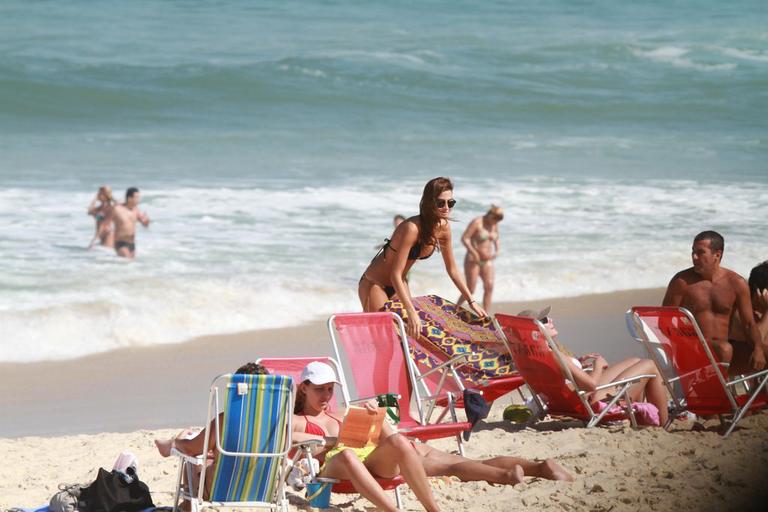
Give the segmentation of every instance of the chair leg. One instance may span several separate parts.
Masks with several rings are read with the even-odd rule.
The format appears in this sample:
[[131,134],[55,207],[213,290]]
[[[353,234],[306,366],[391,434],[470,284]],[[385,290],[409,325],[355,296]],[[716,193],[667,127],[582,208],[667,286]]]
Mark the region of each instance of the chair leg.
[[397,487],[396,486],[394,490],[396,502],[396,506],[399,510],[403,508],[402,503],[402,501],[399,488]]
[[730,426],[724,435],[724,438],[727,438],[734,429],[736,425],[742,418],[762,389],[768,381],[768,376],[766,376],[751,395],[749,400],[746,403],[739,411],[737,415],[733,418]]
[[173,505],[173,512],[177,512],[179,509],[179,500],[181,492],[181,488],[183,476],[183,472],[185,463],[183,459],[179,459],[179,468],[178,472],[176,488],[174,496]]

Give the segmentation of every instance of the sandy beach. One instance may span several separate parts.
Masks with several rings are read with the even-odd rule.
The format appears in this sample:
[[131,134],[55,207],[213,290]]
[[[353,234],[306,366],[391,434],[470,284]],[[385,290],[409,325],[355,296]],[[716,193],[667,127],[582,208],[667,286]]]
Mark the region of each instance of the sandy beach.
[[[0,508],[42,505],[54,493],[59,483],[90,482],[99,467],[110,467],[121,450],[133,451],[140,459],[140,477],[149,484],[157,505],[170,505],[176,469],[176,460],[159,457],[151,440],[169,436],[186,427],[203,424],[207,388],[212,377],[255,357],[331,353],[324,322],[317,321],[293,328],[204,337],[180,344],[111,352],[65,362],[1,365],[0,370],[0,407],[3,411],[0,445],[6,460],[0,470]],[[692,431],[692,421],[678,421],[669,433],[656,429],[632,430],[624,424],[586,430],[575,423],[547,420],[523,431],[501,419],[503,407],[511,399],[501,398],[468,445],[468,456],[481,458],[507,454],[531,458],[554,458],[576,476],[573,484],[530,479],[514,488],[446,479],[432,479],[440,504],[446,510],[506,510],[524,508],[531,510],[744,510],[766,495],[762,484],[768,471],[768,415],[762,414],[744,419],[743,428],[725,441],[714,431],[717,421],[704,422],[705,431]],[[576,351],[602,351],[609,361],[639,352],[624,328],[623,312],[633,304],[658,304],[664,290],[652,289],[531,302],[499,304],[494,310],[514,313],[524,308],[551,305],[563,339]],[[334,495],[333,504],[343,510],[370,510],[370,504],[352,495]],[[406,509],[420,509],[411,492],[404,490]],[[293,495],[290,502],[299,510],[308,506],[301,496]],[[454,449],[451,441],[439,441],[435,445],[446,450]]]

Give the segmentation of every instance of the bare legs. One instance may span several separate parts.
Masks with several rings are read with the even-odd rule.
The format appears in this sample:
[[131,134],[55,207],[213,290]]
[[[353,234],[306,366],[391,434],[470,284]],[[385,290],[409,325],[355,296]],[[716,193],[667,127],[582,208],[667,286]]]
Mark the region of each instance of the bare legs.
[[422,463],[428,476],[455,476],[464,481],[485,481],[492,483],[514,485],[523,481],[523,476],[532,476],[555,480],[573,481],[573,477],[564,469],[553,461],[549,459],[542,461],[532,461],[516,457],[504,456],[483,460],[473,460],[461,456],[440,451],[425,444],[417,444],[417,449],[422,458]]
[[358,291],[358,295],[364,312],[375,312],[380,310],[389,299],[381,286],[374,283],[364,276],[359,282]]
[[[473,296],[477,286],[478,278],[482,280],[483,286],[483,308],[488,312],[491,305],[494,284],[495,270],[492,260],[483,260],[481,264],[470,258],[468,253],[464,261],[464,268],[467,287]],[[462,295],[456,302],[457,306],[461,305],[468,299]]]
[[[464,260],[464,267],[466,283],[470,293],[474,295],[477,285],[478,279],[480,272],[480,265],[467,254]],[[468,298],[461,295],[455,304],[460,307]]]
[[390,511],[396,510],[393,504],[376,481],[373,475],[388,478],[401,474],[427,511],[437,511],[439,508],[434,498],[425,472],[418,455],[409,441],[401,435],[395,434],[385,438],[363,463],[352,450],[344,450],[328,461],[321,475],[336,478],[349,479],[360,493],[379,508]]
[[484,264],[480,268],[480,274],[483,284],[483,307],[486,311],[490,310],[494,285],[495,269],[494,264],[492,260],[485,260]]
[[[630,387],[630,397],[635,401],[646,401],[656,406],[659,412],[660,425],[665,425],[668,418],[668,409],[666,389],[654,363],[648,359],[641,359],[634,357],[606,367],[597,385],[605,384],[613,381],[628,378],[639,375],[656,375],[651,379],[644,379]],[[609,394],[610,390],[604,390],[595,394],[593,400],[600,400]]]

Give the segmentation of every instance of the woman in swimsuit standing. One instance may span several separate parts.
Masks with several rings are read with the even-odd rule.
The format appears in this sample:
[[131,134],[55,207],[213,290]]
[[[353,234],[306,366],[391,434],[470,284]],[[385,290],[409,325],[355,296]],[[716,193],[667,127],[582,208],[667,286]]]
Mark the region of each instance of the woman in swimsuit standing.
[[[321,362],[311,362],[303,369],[297,389],[294,412],[292,438],[294,442],[322,439],[328,443],[318,457],[325,459],[318,476],[350,480],[358,492],[382,510],[397,510],[382,488],[376,481],[374,475],[383,478],[392,478],[401,474],[426,510],[435,511],[439,509],[433,495],[422,463],[412,443],[400,434],[395,433],[385,420],[375,446],[354,449],[336,445],[342,421],[335,416],[327,413],[337,379],[335,372],[329,365]],[[372,414],[376,413],[376,404],[372,401],[364,405]]]
[[[504,217],[503,209],[493,204],[486,214],[471,221],[462,235],[462,242],[468,250],[464,262],[464,267],[467,285],[471,294],[476,290],[478,275],[483,281],[483,307],[486,311],[490,309],[495,275],[493,260],[497,257],[499,250],[499,237],[498,224]],[[457,301],[457,305],[461,305],[466,296],[462,295]]]
[[108,247],[114,247],[114,232],[112,218],[113,209],[115,202],[112,196],[111,188],[107,186],[101,186],[88,208],[88,215],[94,216],[95,222],[95,234],[89,246],[91,249],[98,240],[101,245]]
[[364,312],[380,311],[386,301],[396,296],[402,303],[407,313],[406,328],[409,335],[414,336],[420,331],[421,323],[411,300],[411,293],[405,277],[417,259],[427,259],[437,248],[441,252],[447,273],[464,297],[469,297],[468,302],[476,314],[482,317],[486,317],[486,312],[473,298],[456,265],[451,244],[450,213],[456,202],[453,197],[453,186],[449,178],[439,177],[431,180],[425,185],[420,203],[419,214],[404,221],[395,229],[392,236],[373,259],[360,279],[358,293]]

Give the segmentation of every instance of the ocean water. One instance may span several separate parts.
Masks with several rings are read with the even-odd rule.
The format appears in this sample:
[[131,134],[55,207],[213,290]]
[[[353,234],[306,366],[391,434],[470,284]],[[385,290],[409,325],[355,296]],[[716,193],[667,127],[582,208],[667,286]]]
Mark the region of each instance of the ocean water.
[[[454,245],[459,265],[464,255],[458,239],[467,222],[494,202],[505,207],[495,293],[496,300],[522,300],[665,285],[676,271],[688,266],[691,238],[702,229],[717,229],[727,237],[724,265],[743,274],[768,255],[765,233],[768,202],[768,13],[765,1],[687,1],[411,2],[289,1],[267,6],[247,1],[209,2],[67,2],[6,0],[0,8],[0,362],[70,358],[120,347],[180,342],[197,335],[286,326],[340,311],[358,310],[356,282],[384,237],[389,236],[393,214],[415,215],[422,185],[433,176],[448,175],[455,181]],[[106,250],[86,251],[94,226],[84,210],[100,184],[111,184],[119,196],[127,186],[140,186],[152,225],[138,233],[138,260],[125,263]],[[437,255],[413,269],[412,292],[457,296]]]

